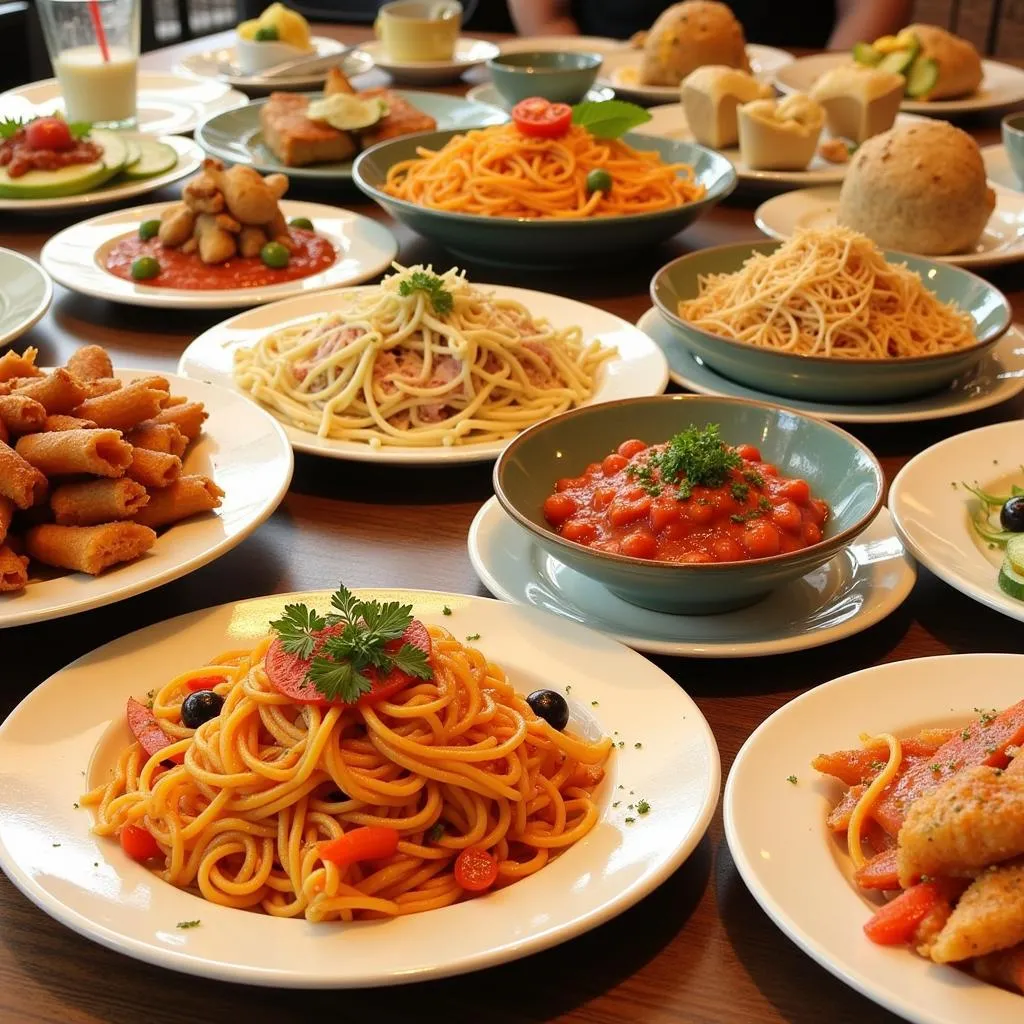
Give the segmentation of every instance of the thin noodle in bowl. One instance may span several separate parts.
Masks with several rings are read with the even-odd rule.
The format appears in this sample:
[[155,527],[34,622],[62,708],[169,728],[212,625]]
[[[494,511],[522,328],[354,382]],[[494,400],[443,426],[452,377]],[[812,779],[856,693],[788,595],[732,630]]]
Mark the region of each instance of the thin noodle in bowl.
[[[594,828],[600,813],[593,794],[613,744],[607,736],[594,743],[555,729],[537,717],[496,666],[440,628],[431,626],[433,679],[415,680],[388,700],[376,704],[320,707],[296,703],[270,686],[263,666],[269,638],[250,651],[234,651],[172,680],[155,692],[153,710],[166,732],[181,739],[147,759],[138,742],[122,749],[112,778],[82,797],[96,811],[95,833],[112,836],[129,823],[147,828],[156,840],[166,863],[158,876],[217,904],[317,922],[395,916],[444,907],[465,895],[454,878],[454,857],[469,847],[488,849],[498,861],[498,886],[508,885],[535,872]],[[385,861],[338,866],[320,859],[315,844],[360,826],[381,826],[401,832],[396,854]],[[193,731],[181,724],[180,707],[192,681],[223,670],[224,679],[215,689],[225,700],[220,714]],[[183,753],[184,763],[167,768],[161,762]]]
[[[657,152],[637,150],[622,141],[597,138],[580,125],[572,125],[565,137],[546,139],[525,136],[512,124],[481,129],[455,136],[436,152],[420,147],[417,157],[396,163],[389,169],[383,191],[393,197],[433,209],[478,216],[525,219],[566,219],[635,215],[678,208],[703,197],[706,191],[688,164],[666,164]],[[604,170],[614,182],[609,191],[587,192],[586,179],[591,170]]]
[[[313,322],[288,327],[265,336],[253,348],[237,350],[233,372],[236,384],[293,426],[325,438],[366,442],[371,446],[422,447],[487,442],[510,438],[526,427],[584,402],[594,394],[601,364],[615,352],[595,341],[585,344],[580,327],[557,328],[514,301],[501,299],[473,286],[455,268],[435,277],[429,268],[399,268],[379,285],[354,292],[345,309]],[[451,310],[438,314],[427,291],[407,288],[416,275],[430,277],[451,299]]]
[[754,253],[737,272],[700,276],[698,297],[678,302],[678,316],[690,325],[717,336],[781,353],[849,360],[885,360],[945,354],[978,344],[971,315],[939,300],[905,264],[890,263],[870,239],[844,227],[819,230],[803,229],[769,255]]

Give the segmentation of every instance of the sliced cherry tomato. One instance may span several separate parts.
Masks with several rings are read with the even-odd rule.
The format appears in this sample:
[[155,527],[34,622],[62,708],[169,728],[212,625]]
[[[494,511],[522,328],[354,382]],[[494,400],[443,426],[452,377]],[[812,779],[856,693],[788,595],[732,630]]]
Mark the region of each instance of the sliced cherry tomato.
[[572,122],[572,108],[563,103],[552,103],[540,97],[535,97],[522,100],[512,108],[513,121],[521,133],[528,136],[540,138],[559,138],[568,132]]
[[195,692],[203,690],[212,689],[224,682],[225,677],[221,675],[206,675],[189,680],[186,685],[191,692]]
[[75,143],[67,123],[60,118],[52,117],[42,117],[30,122],[25,129],[25,137],[28,145],[35,149],[65,151],[72,148]]
[[[343,626],[335,625],[320,631],[311,659],[306,660],[285,651],[278,638],[273,641],[267,651],[264,667],[271,685],[279,692],[296,702],[324,707],[344,702],[328,700],[306,677],[312,658],[316,656],[327,639],[342,632]],[[372,689],[361,697],[358,703],[363,706],[378,702],[400,691],[414,678],[396,669],[381,678],[373,668],[366,668],[363,673],[372,680]],[[430,658],[431,644],[429,633],[421,621],[414,620],[399,639],[389,642],[385,649],[393,652],[407,643],[424,651]]]
[[[178,742],[166,734],[151,710],[133,698],[128,698],[126,716],[129,728],[149,758],[174,742]],[[179,764],[183,762],[183,755],[179,752],[168,759]]]
[[473,892],[481,892],[490,888],[498,877],[498,863],[495,857],[484,849],[470,847],[460,852],[455,862],[454,873],[456,882],[463,889]]
[[341,867],[360,861],[385,859],[395,854],[400,836],[397,830],[385,827],[373,826],[365,826],[353,829],[337,838],[319,843],[317,852],[323,861],[333,863]]
[[125,853],[134,860],[142,862],[155,858],[161,854],[161,850],[155,839],[147,829],[135,824],[128,824],[122,827],[120,834],[120,843]]

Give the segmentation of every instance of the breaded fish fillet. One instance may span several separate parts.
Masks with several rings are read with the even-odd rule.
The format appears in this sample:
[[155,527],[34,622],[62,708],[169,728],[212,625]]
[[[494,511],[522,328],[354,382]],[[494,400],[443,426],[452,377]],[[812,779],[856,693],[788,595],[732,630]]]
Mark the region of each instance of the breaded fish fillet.
[[1024,864],[1016,862],[984,871],[965,892],[929,950],[932,960],[941,963],[955,962],[1008,948],[1024,941]]

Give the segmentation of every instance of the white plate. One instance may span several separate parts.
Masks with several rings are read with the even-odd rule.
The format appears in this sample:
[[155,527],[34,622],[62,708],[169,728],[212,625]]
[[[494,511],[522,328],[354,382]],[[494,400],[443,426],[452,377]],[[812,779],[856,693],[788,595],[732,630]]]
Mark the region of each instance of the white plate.
[[[292,476],[293,454],[279,425],[262,410],[225,389],[163,373],[169,379],[172,394],[203,402],[209,415],[199,440],[190,448],[185,460],[184,472],[205,474],[226,492],[217,511],[171,526],[160,534],[153,548],[139,560],[112,568],[98,577],[72,573],[30,583],[22,592],[0,595],[0,629],[49,620],[124,600],[167,583],[204,566],[241,543],[271,515],[286,493]],[[117,370],[114,374],[124,381],[152,375],[152,370]]]
[[514,38],[500,42],[500,52],[504,54],[528,52],[573,52],[607,54],[629,49],[628,42],[607,37],[587,36],[548,35],[543,36]]
[[56,281],[72,290],[87,295],[129,305],[181,309],[220,309],[269,303],[284,298],[364,281],[380,273],[393,262],[398,246],[391,232],[379,222],[337,207],[285,200],[279,204],[286,219],[306,217],[313,221],[317,231],[333,244],[339,257],[330,268],[308,277],[259,288],[193,290],[155,287],[117,277],[102,266],[100,261],[114,240],[136,231],[144,220],[159,219],[162,211],[175,204],[163,203],[132,208],[98,216],[64,229],[45,243],[41,253],[41,263]]
[[808,576],[777,591],[753,607],[718,615],[686,616],[646,610],[627,603],[545,552],[503,512],[493,496],[473,519],[468,538],[469,558],[479,579],[494,596],[514,604],[532,606],[605,633],[638,650],[654,654],[718,658],[757,657],[802,650],[830,643],[869,628],[900,606],[913,588],[917,572],[896,536],[885,508],[857,540]]
[[[661,350],[644,333],[623,320],[597,308],[558,295],[522,289],[478,283],[478,287],[504,299],[520,302],[535,316],[545,318],[558,327],[581,326],[584,344],[595,339],[617,350],[618,355],[604,363],[600,370],[595,394],[588,404],[660,394],[668,383],[668,368]],[[299,298],[239,314],[201,334],[184,352],[179,363],[178,373],[235,388],[232,372],[234,349],[251,346],[269,332],[332,312],[344,305],[345,292],[337,292]],[[447,464],[495,460],[509,441],[503,441],[428,448],[370,447],[367,443],[321,438],[283,423],[285,431],[295,450],[331,458],[384,463]]]
[[[981,86],[977,92],[968,97],[958,99],[927,101],[904,99],[901,110],[920,114],[947,117],[1011,106],[1024,100],[1024,70],[996,61],[982,60],[983,78]],[[775,72],[774,84],[782,93],[808,92],[820,76],[833,68],[853,63],[851,55],[845,52],[829,52],[799,58]]]
[[[201,81],[189,75],[139,70],[138,75],[137,104],[138,129],[144,133],[160,135],[189,133],[203,120],[215,113],[245,105],[249,100],[244,94],[216,81]],[[0,117],[35,117],[64,110],[64,106],[57,79],[53,78],[24,85],[0,94]]]
[[[598,77],[598,84],[612,87],[620,98],[646,104],[661,103],[679,100],[679,86],[640,85],[639,76],[642,53],[639,49],[630,48],[620,53],[606,53]],[[764,81],[770,82],[779,69],[793,62],[794,57],[786,51],[772,47],[756,44],[748,44],[746,50],[753,74]]]
[[[996,191],[996,205],[981,237],[972,252],[943,256],[929,256],[933,260],[971,268],[1001,265],[1024,260],[1024,195],[1000,189]],[[839,188],[833,186],[782,193],[763,203],[755,212],[755,222],[763,232],[773,238],[786,240],[799,228],[827,229],[835,226],[839,199]]]
[[435,85],[458,80],[465,71],[491,59],[499,53],[499,48],[496,44],[480,39],[459,37],[452,60],[428,62],[404,62],[391,60],[380,40],[361,44],[361,49],[369,54],[376,66],[387,73],[397,82],[419,85]]
[[[619,733],[627,742],[613,756],[599,796],[601,819],[587,836],[538,873],[496,893],[445,908],[386,921],[316,924],[227,909],[172,887],[124,855],[116,842],[89,834],[90,812],[73,808],[87,780],[82,777],[97,744],[114,722],[122,731],[125,700],[226,649],[251,645],[290,599],[326,605],[328,594],[283,595],[205,610],[154,625],[104,646],[43,682],[17,707],[0,729],[0,865],[11,880],[45,912],[86,937],[135,958],[181,972],[249,984],[299,988],[336,988],[405,983],[457,974],[512,960],[566,941],[621,913],[664,882],[683,862],[703,836],[718,800],[720,773],[716,743],[699,709],[674,680],[637,654],[607,638],[539,612],[481,598],[410,591],[362,591],[369,597],[413,602],[418,617],[464,634],[479,633],[482,651],[505,669],[519,691],[572,684],[572,716],[586,728]],[[651,812],[628,824],[630,792],[650,802]],[[202,926],[181,932],[175,922],[200,918]]]
[[[1004,708],[1020,700],[1024,657],[1004,654],[969,654],[893,662],[851,674],[810,690],[771,715],[746,741],[732,766],[724,793],[724,821],[727,841],[738,871],[758,903],[791,940],[840,980],[914,1024],[1020,1024],[1023,997],[978,981],[950,966],[936,965],[901,947],[881,947],[870,942],[861,930],[875,906],[855,889],[847,856],[826,829],[825,818],[843,787],[815,773],[808,762],[820,752],[858,746],[861,732],[909,734],[925,726],[961,724],[977,720],[976,706]],[[795,786],[786,780],[795,774]]]
[[987,177],[990,184],[1019,193],[1024,187],[1010,164],[1007,152],[1001,143],[980,148]]
[[[510,110],[512,106],[501,94],[493,82],[486,82],[469,89],[466,94],[466,99],[494,106],[506,111]],[[614,98],[614,91],[607,87],[594,87],[588,91],[584,99],[590,102],[602,102]]]
[[[326,78],[325,70],[315,74],[305,74],[268,78],[261,74],[244,75],[237,63],[236,46],[230,45],[186,56],[176,67],[174,71],[200,78],[213,79],[250,92],[260,92],[316,89]],[[346,76],[350,78],[372,69],[372,61],[362,50],[352,49],[339,64]],[[318,56],[327,57],[345,50],[346,46],[337,40],[326,37],[312,36],[311,42]]]
[[[839,184],[845,176],[848,164],[836,164],[828,162],[816,153],[807,169],[788,171],[751,169],[743,160],[738,146],[720,151],[733,165],[740,180],[749,185],[795,188],[817,185]],[[694,141],[682,106],[677,102],[648,109],[653,119],[632,130],[637,133],[685,141]],[[908,123],[922,119],[915,115],[899,114],[896,123]],[[826,131],[821,138],[829,137]]]
[[781,403],[793,409],[837,423],[886,423],[927,421],[976,412],[1007,401],[1024,390],[1024,337],[1018,328],[1011,328],[972,372],[943,391],[902,402],[854,405],[813,402],[779,396],[749,388],[716,373],[677,340],[672,330],[655,308],[651,309],[638,320],[638,326],[659,344],[669,361],[671,379],[680,386],[697,393],[715,396],[744,398],[762,402]]
[[890,488],[888,504],[901,537],[916,557],[944,582],[984,605],[1020,621],[1024,621],[1024,601],[1013,600],[998,587],[997,579],[1004,552],[1001,548],[991,549],[974,531],[969,520],[978,503],[961,484],[967,481],[989,491],[1009,491],[1009,483],[1024,484],[1024,425],[1016,421],[998,423],[953,436],[921,452],[903,467]]
[[51,304],[53,295],[53,284],[48,274],[34,261],[10,249],[0,248],[0,348],[9,344],[25,333],[43,317]]
[[190,175],[199,169],[204,158],[201,148],[190,139],[172,135],[162,137],[156,140],[172,147],[179,154],[176,165],[162,174],[140,180],[130,180],[118,177],[112,182],[82,194],[52,198],[30,199],[10,199],[0,198],[0,211],[37,214],[102,206],[149,193]]

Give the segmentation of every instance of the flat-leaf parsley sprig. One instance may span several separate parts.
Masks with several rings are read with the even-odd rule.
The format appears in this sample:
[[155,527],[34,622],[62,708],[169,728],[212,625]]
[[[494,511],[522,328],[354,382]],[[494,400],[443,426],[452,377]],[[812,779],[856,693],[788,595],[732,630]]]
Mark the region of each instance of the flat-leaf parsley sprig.
[[[366,601],[358,599],[343,584],[331,597],[332,612],[323,615],[303,604],[286,605],[282,618],[269,623],[278,635],[284,650],[310,662],[306,677],[327,700],[353,703],[373,688],[373,682],[365,672],[369,668],[383,676],[396,669],[416,678],[431,679],[433,672],[426,651],[408,642],[395,646],[413,621],[412,606],[393,602]],[[317,649],[322,631],[338,626],[323,641]]]
[[454,298],[451,292],[446,289],[444,280],[438,276],[423,270],[415,270],[405,279],[400,282],[398,291],[401,296],[408,297],[418,292],[424,292],[435,314],[439,316],[443,316],[451,313],[454,307]]

